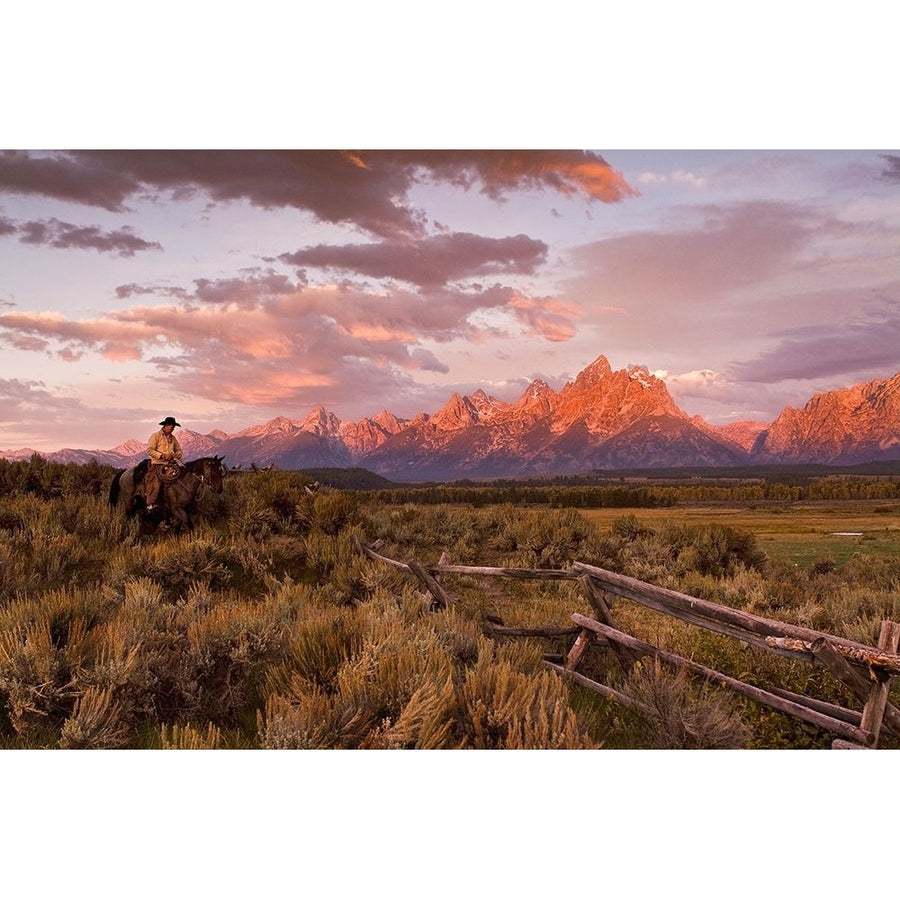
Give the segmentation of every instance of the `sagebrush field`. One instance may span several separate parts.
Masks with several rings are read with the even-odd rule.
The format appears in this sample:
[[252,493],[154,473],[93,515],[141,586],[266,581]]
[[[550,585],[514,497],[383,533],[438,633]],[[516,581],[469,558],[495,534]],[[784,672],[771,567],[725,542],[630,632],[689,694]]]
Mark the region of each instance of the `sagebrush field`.
[[[446,553],[454,563],[560,569],[576,559],[690,594],[872,644],[882,619],[900,619],[900,554],[898,550],[898,484],[889,480],[846,497],[712,497],[668,495],[658,503],[620,488],[614,503],[581,508],[562,488],[522,495],[493,487],[483,495],[453,488],[386,490],[325,489],[308,494],[309,474],[272,471],[233,476],[192,533],[140,537],[136,523],[109,509],[105,495],[114,470],[99,466],[56,465],[35,457],[29,463],[0,463],[0,745],[5,748],[575,748],[828,747],[831,736],[709,685],[674,676],[646,660],[625,676],[598,650],[589,663],[610,684],[618,679],[653,713],[638,715],[559,678],[542,664],[544,654],[564,654],[572,639],[494,639],[483,633],[487,616],[521,627],[569,626],[572,612],[591,613],[575,583],[485,580],[459,574],[441,579],[460,603],[437,613],[409,575],[356,554],[351,538],[382,539],[386,555],[432,563]],[[615,615],[633,633],[734,676],[749,672],[768,684],[847,704],[843,689],[826,674],[679,624],[621,601]]]

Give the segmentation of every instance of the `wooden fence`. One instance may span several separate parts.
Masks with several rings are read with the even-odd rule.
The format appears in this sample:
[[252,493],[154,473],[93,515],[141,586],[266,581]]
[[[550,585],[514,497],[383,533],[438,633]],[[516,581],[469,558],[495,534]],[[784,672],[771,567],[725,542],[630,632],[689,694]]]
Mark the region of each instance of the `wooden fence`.
[[[748,698],[835,734],[833,749],[876,749],[882,731],[900,738],[900,710],[889,702],[891,679],[900,672],[900,624],[884,620],[877,646],[870,646],[814,630],[766,618],[664,588],[580,562],[561,570],[451,565],[444,556],[438,565],[427,566],[415,559],[404,562],[377,553],[380,541],[369,546],[354,538],[357,551],[372,559],[414,574],[431,597],[431,609],[440,610],[457,601],[437,579],[443,573],[520,579],[577,580],[594,614],[591,618],[575,612],[570,616],[574,625],[564,628],[514,628],[488,618],[484,631],[495,636],[573,638],[572,646],[561,663],[545,658],[545,664],[562,676],[629,707],[638,705],[631,696],[579,673],[578,667],[589,647],[609,647],[626,672],[639,657],[651,656],[670,668],[685,670],[720,684]],[[787,658],[802,661],[826,669],[854,696],[863,708],[859,711],[774,687],[765,689],[740,680],[636,638],[618,628],[611,609],[615,598],[622,598],[703,629],[724,635]]]

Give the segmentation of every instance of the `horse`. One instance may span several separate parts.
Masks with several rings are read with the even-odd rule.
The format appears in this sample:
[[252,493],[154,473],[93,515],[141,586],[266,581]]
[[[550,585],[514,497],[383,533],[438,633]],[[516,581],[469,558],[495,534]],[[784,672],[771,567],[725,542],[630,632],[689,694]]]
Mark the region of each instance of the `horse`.
[[124,505],[125,515],[130,517],[138,513],[144,505],[142,496],[137,492],[150,463],[150,459],[144,459],[137,465],[129,468],[117,470],[111,482],[108,500],[111,507],[116,508],[120,502]]
[[191,517],[207,488],[220,495],[224,488],[223,480],[227,473],[221,456],[202,458],[185,463],[176,478],[170,481],[164,478],[158,500],[158,510],[154,510],[152,516],[146,509],[143,498],[138,489],[149,466],[149,460],[144,460],[136,466],[116,472],[110,485],[109,506],[116,507],[122,501],[127,516],[141,514],[144,525],[156,526],[167,516],[175,520],[176,528],[184,527],[191,528],[193,523]]

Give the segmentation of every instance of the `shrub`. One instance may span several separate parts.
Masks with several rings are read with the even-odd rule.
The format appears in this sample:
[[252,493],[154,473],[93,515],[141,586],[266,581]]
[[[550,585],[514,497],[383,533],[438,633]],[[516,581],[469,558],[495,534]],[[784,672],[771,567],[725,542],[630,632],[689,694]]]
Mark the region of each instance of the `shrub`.
[[76,700],[72,714],[62,725],[59,747],[63,749],[114,749],[124,745],[127,738],[127,728],[121,720],[122,707],[113,698],[113,689],[102,690],[91,687]]
[[219,749],[222,745],[222,731],[210,722],[205,731],[191,725],[181,725],[177,724],[170,726],[163,726],[161,733],[161,743],[162,749],[171,750],[204,750]]
[[716,695],[707,682],[696,688],[683,669],[674,676],[664,671],[657,660],[650,665],[637,663],[622,688],[638,705],[632,712],[640,723],[649,747],[657,749],[731,749],[746,747],[750,737],[749,730],[724,697]]

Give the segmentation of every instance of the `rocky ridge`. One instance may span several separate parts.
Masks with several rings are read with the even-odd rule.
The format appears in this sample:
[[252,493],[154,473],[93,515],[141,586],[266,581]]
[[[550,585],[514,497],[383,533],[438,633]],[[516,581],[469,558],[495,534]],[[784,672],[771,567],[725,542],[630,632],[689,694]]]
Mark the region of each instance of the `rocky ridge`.
[[[479,390],[470,395],[453,394],[438,412],[403,419],[386,410],[355,422],[343,422],[323,407],[316,407],[300,420],[281,416],[231,435],[218,430],[205,435],[183,428],[178,434],[188,456],[223,454],[230,465],[271,464],[284,469],[362,466],[394,480],[418,481],[471,477],[570,474],[598,469],[733,466],[755,463],[824,463],[843,465],[900,458],[900,375],[816,395],[801,409],[786,408],[773,423],[745,422],[715,427],[697,416],[690,417],[676,405],[664,382],[641,366],[615,371],[602,355],[558,392],[540,380],[533,381],[514,403],[503,402]],[[144,456],[144,443],[132,439],[108,451],[67,449],[40,455],[61,462],[86,462],[92,459],[119,467],[133,464]],[[28,459],[34,451],[26,449],[0,453],[6,459]]]

